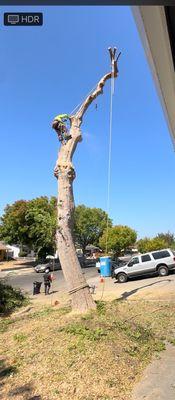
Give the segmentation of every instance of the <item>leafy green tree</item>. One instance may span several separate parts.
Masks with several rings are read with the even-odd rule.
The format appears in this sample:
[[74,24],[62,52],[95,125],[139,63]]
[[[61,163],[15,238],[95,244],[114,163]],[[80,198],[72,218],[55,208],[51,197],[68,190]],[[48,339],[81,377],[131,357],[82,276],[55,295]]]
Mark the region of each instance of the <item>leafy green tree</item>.
[[11,244],[13,243],[22,245],[26,245],[37,253],[38,257],[44,257],[48,254],[54,254],[55,250],[56,217],[56,205],[57,201],[55,197],[51,197],[50,201],[47,197],[41,197],[28,201],[20,200],[11,205],[7,205],[5,209],[4,214],[1,219],[0,232],[0,238],[4,240],[7,243]]
[[89,208],[84,205],[80,205],[75,208],[74,217],[74,234],[75,240],[81,247],[84,253],[87,245],[91,244],[97,246],[99,245],[99,239],[107,225],[107,217],[108,219],[108,223],[110,228],[112,226],[112,222],[108,217],[106,212],[99,208]]
[[160,250],[165,248],[167,247],[167,243],[164,239],[160,237],[150,238],[144,237],[146,238],[140,239],[137,243],[137,247],[139,251],[139,252],[144,253],[156,250]]
[[[107,238],[108,243],[108,251],[112,251],[114,253],[118,256],[119,256],[122,250],[126,250],[127,248],[135,243],[137,238],[137,234],[136,231],[127,226],[117,225],[108,229],[108,240]],[[99,241],[101,247],[105,252],[106,244],[106,234],[107,234],[106,230],[105,230]]]
[[56,223],[56,198],[51,197],[50,201],[47,197],[41,197],[34,199],[29,202],[26,214],[26,220],[28,227],[28,235],[33,246],[34,251],[37,253],[38,257],[45,258],[46,255],[55,253],[55,245]]
[[173,247],[174,249],[175,245],[175,238],[174,234],[168,231],[169,232],[163,233],[158,233],[156,237],[160,239],[163,239],[167,244],[166,248],[167,247]]
[[27,244],[28,245],[30,241],[28,235],[28,226],[26,222],[26,211],[27,213],[28,202],[24,200],[18,200],[11,205],[7,205],[5,208],[3,216],[1,217],[0,234],[0,238],[4,240],[5,242],[10,244],[17,243],[21,245]]

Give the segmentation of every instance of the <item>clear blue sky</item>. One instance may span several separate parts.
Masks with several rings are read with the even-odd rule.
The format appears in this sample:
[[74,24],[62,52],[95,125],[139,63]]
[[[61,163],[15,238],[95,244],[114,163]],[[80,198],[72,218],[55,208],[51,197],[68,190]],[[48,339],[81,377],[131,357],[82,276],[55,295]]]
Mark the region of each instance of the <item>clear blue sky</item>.
[[[0,208],[1,214],[7,203],[11,203],[18,199],[29,199],[43,195],[57,195],[57,182],[53,175],[53,170],[57,156],[58,146],[57,136],[51,128],[52,118],[59,113],[71,112],[74,108],[96,83],[101,76],[109,70],[108,46],[117,46],[122,53],[119,64],[119,77],[116,83],[113,113],[112,165],[110,201],[110,215],[115,224],[126,224],[136,229],[140,238],[145,235],[152,236],[158,232],[170,230],[174,232],[174,210],[175,187],[174,182],[175,156],[166,123],[130,8],[126,6],[103,7],[1,7],[1,18],[6,11],[40,11],[44,13],[44,27],[1,27],[0,38],[1,65],[0,69],[1,91],[0,107],[1,111],[0,124],[1,137],[0,146],[1,150],[0,163],[1,185]],[[107,165],[109,130],[109,112],[110,86],[108,82],[103,94],[98,100],[98,110],[92,105],[87,113],[82,126],[83,142],[78,146],[74,161],[77,172],[77,178],[74,185],[75,203],[106,209],[107,195]]]

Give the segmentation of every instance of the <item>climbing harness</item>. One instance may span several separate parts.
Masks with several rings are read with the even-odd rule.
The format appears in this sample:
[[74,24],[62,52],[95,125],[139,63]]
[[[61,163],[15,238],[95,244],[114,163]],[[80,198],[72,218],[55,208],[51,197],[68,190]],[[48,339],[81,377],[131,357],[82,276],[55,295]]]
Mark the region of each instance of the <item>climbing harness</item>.
[[58,136],[59,141],[63,144],[66,144],[69,139],[71,139],[71,134],[70,136],[69,130],[65,123],[69,119],[69,115],[67,114],[61,114],[56,117],[55,118],[52,124],[52,127],[56,132]]
[[71,135],[70,135],[68,130],[65,125],[62,125],[58,127],[60,128],[56,130],[58,137],[59,141],[63,144],[66,144],[69,139],[71,139]]

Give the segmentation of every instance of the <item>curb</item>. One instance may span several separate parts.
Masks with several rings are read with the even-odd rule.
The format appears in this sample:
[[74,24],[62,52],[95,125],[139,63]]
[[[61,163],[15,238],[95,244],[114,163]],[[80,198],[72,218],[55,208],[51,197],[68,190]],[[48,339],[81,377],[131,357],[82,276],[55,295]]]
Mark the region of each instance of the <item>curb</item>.
[[14,271],[18,270],[29,269],[35,268],[32,266],[25,266],[27,267],[24,266],[20,267],[22,266],[18,267],[10,268],[0,269],[0,272]]

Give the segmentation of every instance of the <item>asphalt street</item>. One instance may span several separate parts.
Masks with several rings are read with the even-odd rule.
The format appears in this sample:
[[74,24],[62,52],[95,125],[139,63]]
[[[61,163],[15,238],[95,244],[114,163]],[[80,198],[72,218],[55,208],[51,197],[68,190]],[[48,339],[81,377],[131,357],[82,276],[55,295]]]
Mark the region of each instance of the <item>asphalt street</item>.
[[[123,284],[119,284],[115,279],[105,278],[104,284],[100,282],[100,276],[96,268],[91,267],[83,269],[83,273],[84,273],[88,283],[96,285],[96,290],[97,296],[101,297],[102,290],[104,293],[103,298],[106,300],[111,300],[115,298],[132,300],[136,299],[172,301],[175,301],[175,273],[173,272],[164,277],[154,276],[145,278],[142,277],[133,279]],[[8,273],[0,273],[1,277],[6,277],[6,281],[14,287],[22,289],[30,294],[33,292],[33,282],[36,281],[43,282],[43,273],[37,273],[30,268],[29,270],[15,271]],[[65,293],[67,288],[62,271],[54,271],[55,279],[52,286],[52,290],[57,294]],[[41,291],[43,293],[44,289],[44,285],[42,284]]]
[[[30,294],[32,294],[33,290],[33,282],[36,281],[44,283],[43,282],[43,273],[37,273],[31,269],[26,271],[22,270],[24,271],[17,271],[11,272],[7,274],[3,274],[6,278],[7,282],[11,285],[16,288],[19,288],[29,293]],[[55,279],[53,283],[53,287],[54,291],[64,292],[67,288],[65,280],[62,271],[59,270],[54,272]],[[99,275],[96,268],[92,267],[84,269],[83,268],[83,273],[85,273],[86,278],[89,279],[99,277]],[[43,284],[42,287],[44,286]]]

